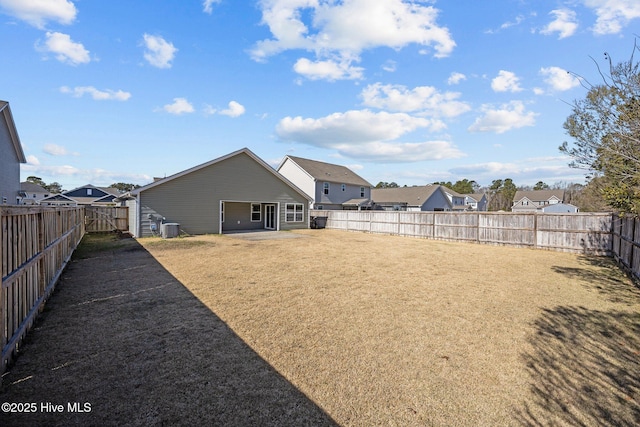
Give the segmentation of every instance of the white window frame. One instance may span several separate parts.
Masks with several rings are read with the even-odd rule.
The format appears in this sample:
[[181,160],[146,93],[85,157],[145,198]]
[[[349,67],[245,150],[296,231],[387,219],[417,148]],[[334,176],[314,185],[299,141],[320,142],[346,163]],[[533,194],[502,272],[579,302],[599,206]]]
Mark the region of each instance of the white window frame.
[[346,190],[346,184],[341,184],[341,191],[345,192]]
[[285,222],[303,222],[304,218],[304,205],[301,203],[286,203],[285,208]]
[[360,188],[360,197],[363,198],[365,197],[365,188],[366,187],[362,186]]
[[325,195],[329,195],[330,189],[330,183],[328,182],[324,182],[323,185],[323,194]]
[[[250,212],[251,222],[261,222],[262,220],[262,214],[261,216],[262,211],[262,207],[260,203],[251,203],[250,206]],[[254,214],[258,215],[257,219],[254,219]],[[254,207],[256,207],[259,209],[256,211],[254,211]]]

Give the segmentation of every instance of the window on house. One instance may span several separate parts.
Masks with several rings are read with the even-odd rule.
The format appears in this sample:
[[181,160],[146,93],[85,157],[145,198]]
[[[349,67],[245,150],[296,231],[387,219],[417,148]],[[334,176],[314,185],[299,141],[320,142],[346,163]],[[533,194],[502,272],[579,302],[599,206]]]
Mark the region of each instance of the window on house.
[[360,197],[363,198],[365,197],[365,187],[360,187]]
[[304,217],[303,212],[303,204],[293,203],[286,203],[286,209],[285,222],[302,222]]
[[251,206],[251,222],[260,222],[261,220],[261,205],[252,203]]
[[328,195],[329,193],[329,184],[328,182],[324,182],[323,185],[323,194]]
[[90,196],[92,195],[92,189],[87,189],[87,195]]
[[346,191],[346,184],[342,184],[341,187],[341,189],[343,192]]

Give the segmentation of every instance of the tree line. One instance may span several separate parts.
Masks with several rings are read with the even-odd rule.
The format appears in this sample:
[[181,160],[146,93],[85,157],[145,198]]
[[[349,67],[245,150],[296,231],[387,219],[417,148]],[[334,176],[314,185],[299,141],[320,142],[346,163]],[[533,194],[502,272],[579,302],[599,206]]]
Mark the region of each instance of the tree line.
[[[56,194],[61,193],[65,191],[60,183],[54,181],[54,182],[48,184],[39,177],[35,176],[29,176],[25,181],[38,185],[52,194]],[[117,182],[119,183],[114,183],[108,186],[108,188],[113,188],[117,189],[121,193],[125,193],[133,190],[141,186],[136,184]]]

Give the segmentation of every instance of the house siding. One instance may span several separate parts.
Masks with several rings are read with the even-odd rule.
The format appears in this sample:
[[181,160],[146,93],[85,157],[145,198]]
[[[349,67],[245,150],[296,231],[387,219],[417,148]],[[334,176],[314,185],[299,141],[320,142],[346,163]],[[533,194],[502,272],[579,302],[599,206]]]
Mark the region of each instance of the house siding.
[[10,133],[4,121],[0,120],[0,205],[5,198],[7,204],[18,204],[18,199],[20,187],[20,162],[13,144]]
[[[220,161],[139,192],[140,212],[140,236],[152,235],[149,225],[144,225],[145,218],[150,214],[166,219],[166,221],[179,223],[181,229],[190,234],[219,233],[220,209],[220,201],[231,202],[241,202],[280,203],[279,216],[280,228],[284,230],[308,228],[308,200],[244,152]],[[290,223],[285,222],[285,203],[301,203],[304,209],[304,217],[302,222]],[[225,211],[225,222],[229,218]]]
[[[316,187],[316,200],[315,205],[323,205],[324,209],[342,209],[342,204],[347,201],[358,198],[371,199],[370,188],[365,186],[365,192],[363,198],[360,194],[360,185],[345,184],[345,191],[342,191],[342,183],[331,182],[327,181],[319,181]],[[329,195],[324,194],[324,182],[329,182]]]
[[448,197],[441,191],[437,189],[432,195],[422,206],[421,211],[433,211],[437,208],[440,209],[451,210]]
[[316,190],[315,179],[302,169],[299,165],[295,164],[291,159],[287,158],[281,166],[279,170],[279,173],[295,184],[299,188],[311,198],[313,198]]

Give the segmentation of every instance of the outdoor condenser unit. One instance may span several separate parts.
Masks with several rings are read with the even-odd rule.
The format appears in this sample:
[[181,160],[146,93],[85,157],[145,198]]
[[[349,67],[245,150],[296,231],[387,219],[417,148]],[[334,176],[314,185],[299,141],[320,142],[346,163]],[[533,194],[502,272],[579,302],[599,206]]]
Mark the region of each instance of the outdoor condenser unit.
[[177,223],[162,223],[161,226],[161,237],[166,239],[167,238],[174,238],[179,236],[179,224]]

